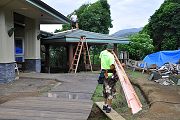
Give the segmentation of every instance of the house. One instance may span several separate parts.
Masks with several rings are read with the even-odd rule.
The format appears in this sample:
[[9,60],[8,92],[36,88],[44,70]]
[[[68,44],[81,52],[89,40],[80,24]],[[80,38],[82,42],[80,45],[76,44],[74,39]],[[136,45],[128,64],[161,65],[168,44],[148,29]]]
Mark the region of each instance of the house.
[[41,70],[40,44],[40,24],[63,24],[68,23],[70,22],[68,18],[63,15],[43,2],[39,0],[0,0],[0,83],[6,83],[11,81],[15,79],[15,65],[16,61],[20,62],[24,62],[27,71],[40,72]]

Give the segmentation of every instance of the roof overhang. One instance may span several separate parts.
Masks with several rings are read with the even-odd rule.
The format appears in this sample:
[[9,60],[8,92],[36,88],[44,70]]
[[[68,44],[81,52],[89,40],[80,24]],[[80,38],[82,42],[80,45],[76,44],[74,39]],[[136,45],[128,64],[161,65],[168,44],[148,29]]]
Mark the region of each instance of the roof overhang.
[[69,30],[67,31],[61,32],[57,34],[54,34],[53,36],[42,39],[42,41],[44,44],[59,43],[75,43],[79,42],[81,36],[86,36],[86,40],[88,43],[103,44],[111,43],[120,44],[129,44],[129,39],[127,38],[114,37],[104,34],[97,33],[81,30],[75,30],[73,31]]
[[38,20],[40,23],[41,24],[62,24],[69,23],[70,21],[69,19],[51,7],[40,0],[0,0],[0,8],[3,9],[7,9],[19,14],[23,15],[30,18]]

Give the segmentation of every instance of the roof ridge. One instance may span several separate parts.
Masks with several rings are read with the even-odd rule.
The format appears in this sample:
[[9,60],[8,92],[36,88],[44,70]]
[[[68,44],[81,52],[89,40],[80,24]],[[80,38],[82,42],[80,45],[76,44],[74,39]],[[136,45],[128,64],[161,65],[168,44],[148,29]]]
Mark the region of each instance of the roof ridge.
[[[95,34],[102,35],[100,36],[110,37],[115,39],[119,38],[123,39],[124,37],[118,37],[112,36],[108,34],[99,33],[88,31],[79,29],[79,30],[90,33]],[[127,37],[125,37],[125,38],[126,38]]]

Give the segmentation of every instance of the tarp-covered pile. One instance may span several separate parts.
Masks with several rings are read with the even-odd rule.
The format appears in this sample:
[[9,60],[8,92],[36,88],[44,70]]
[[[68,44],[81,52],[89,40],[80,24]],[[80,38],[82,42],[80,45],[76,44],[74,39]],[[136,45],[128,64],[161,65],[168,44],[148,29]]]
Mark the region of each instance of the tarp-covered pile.
[[162,51],[147,55],[143,60],[145,62],[146,62],[148,67],[153,64],[155,64],[159,67],[160,67],[166,63],[168,62],[176,64],[180,61],[180,50],[176,50],[172,51]]

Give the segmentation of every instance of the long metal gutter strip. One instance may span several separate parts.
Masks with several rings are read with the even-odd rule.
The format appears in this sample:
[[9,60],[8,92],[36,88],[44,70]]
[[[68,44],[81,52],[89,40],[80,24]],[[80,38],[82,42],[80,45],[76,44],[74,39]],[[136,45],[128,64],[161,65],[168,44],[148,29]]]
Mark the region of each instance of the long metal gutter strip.
[[117,73],[118,76],[122,86],[126,99],[127,103],[128,103],[128,107],[131,108],[132,113],[135,114],[139,112],[141,109],[142,111],[142,105],[136,93],[135,92],[135,91],[130,82],[122,66],[115,53],[113,51],[113,54],[115,58],[115,66]]
[[[62,16],[63,17],[67,19],[68,20],[62,19],[62,18],[47,10],[33,1],[34,0],[27,0],[25,1],[36,7],[47,13],[60,20],[64,22],[65,23],[69,23],[70,22],[66,17],[61,14]],[[52,7],[51,9],[53,9]],[[41,2],[42,2],[42,1],[41,0]],[[45,3],[44,2],[44,4],[45,4]],[[54,9],[54,11],[55,11],[55,10]],[[56,12],[57,12],[57,11],[56,10]],[[59,14],[60,14],[60,13],[59,12]]]

